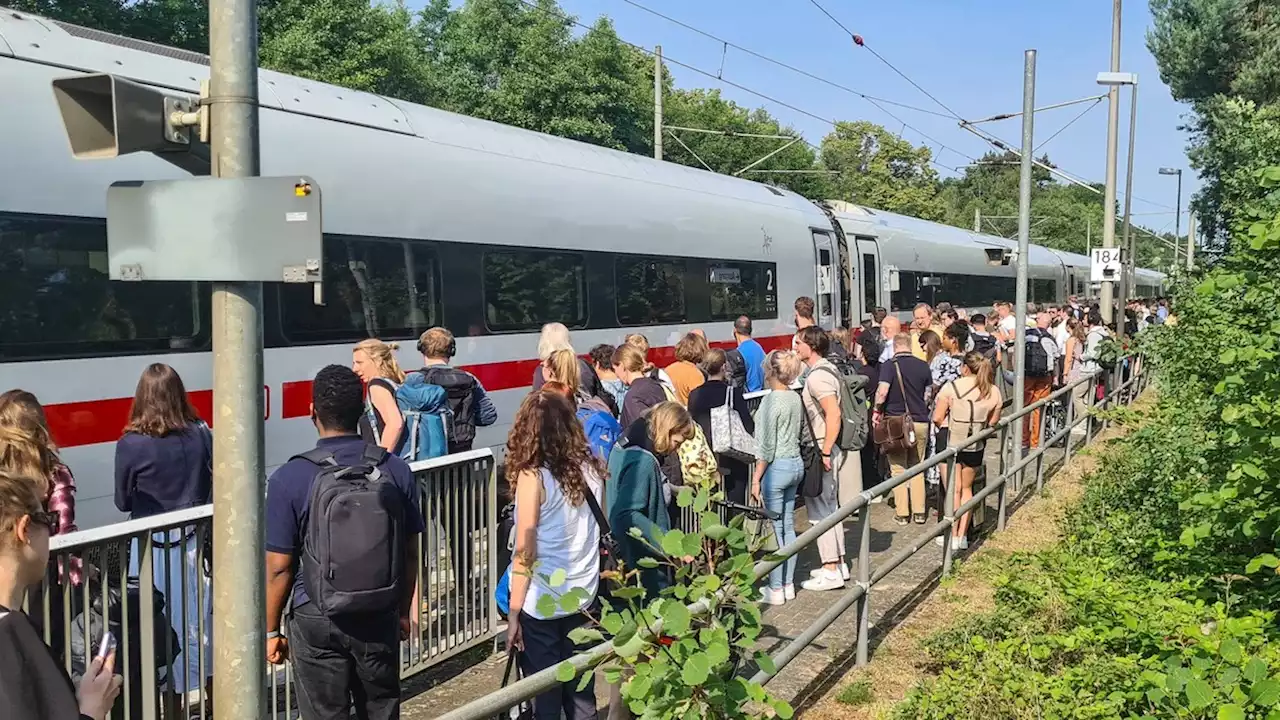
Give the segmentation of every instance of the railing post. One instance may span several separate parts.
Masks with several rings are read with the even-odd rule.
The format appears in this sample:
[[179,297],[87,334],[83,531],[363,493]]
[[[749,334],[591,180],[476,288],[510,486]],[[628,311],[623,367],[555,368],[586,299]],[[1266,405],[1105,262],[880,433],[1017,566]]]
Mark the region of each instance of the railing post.
[[1098,374],[1089,375],[1088,390],[1089,401],[1088,406],[1089,411],[1085,422],[1086,432],[1085,446],[1091,444],[1094,437],[1095,416],[1093,411],[1097,409],[1097,397],[1098,383],[1099,379]]
[[1046,404],[1040,414],[1040,420],[1038,432],[1038,442],[1037,447],[1033,450],[1040,453],[1036,461],[1036,491],[1039,492],[1043,489],[1043,481],[1044,463],[1047,449],[1045,445],[1046,439],[1046,430],[1049,405]]
[[[136,539],[139,552],[139,567],[137,575],[139,580],[139,607],[140,629],[138,641],[141,649],[141,695],[140,699],[143,720],[156,720],[158,694],[156,684],[156,663],[154,634],[156,630],[153,621],[155,617],[153,588],[154,584],[153,533],[145,532]],[[127,594],[127,590],[122,587],[122,594]]]
[[956,479],[958,460],[958,456],[954,456],[948,464],[947,478],[943,490],[944,495],[943,502],[944,515],[943,522],[949,529],[942,535],[943,541],[943,562],[942,573],[944,577],[950,575],[953,561],[953,529],[955,525],[955,515]]
[[1072,386],[1065,395],[1066,403],[1066,421],[1065,423],[1066,433],[1064,441],[1064,466],[1070,462],[1073,442],[1075,417],[1074,414],[1074,386]]
[[870,505],[868,496],[868,501],[859,514],[859,538],[857,583],[863,590],[863,595],[858,601],[857,621],[858,625],[857,634],[856,665],[860,667],[866,665],[868,661],[870,618],[870,602],[872,591],[870,579],[871,538]]
[[1000,442],[1001,446],[999,475],[997,480],[1000,484],[997,494],[998,499],[997,522],[997,530],[1002,532],[1005,528],[1007,513],[1007,495],[1010,479],[1006,473],[1008,466],[1008,452],[1006,448],[1007,437],[1009,433],[1009,425],[1007,424],[1001,429]]

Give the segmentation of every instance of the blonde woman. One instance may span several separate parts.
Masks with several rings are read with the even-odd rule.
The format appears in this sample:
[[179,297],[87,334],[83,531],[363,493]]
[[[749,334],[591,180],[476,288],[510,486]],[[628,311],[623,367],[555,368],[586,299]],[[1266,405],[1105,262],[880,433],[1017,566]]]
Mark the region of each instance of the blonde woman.
[[404,419],[396,400],[395,393],[406,378],[395,357],[398,344],[385,342],[375,339],[367,339],[357,344],[353,350],[352,369],[367,386],[366,413],[360,424],[360,434],[367,443],[376,444],[392,453],[397,453],[403,440]]
[[615,373],[627,388],[620,414],[620,422],[625,432],[651,409],[673,397],[673,393],[661,381],[646,373],[646,369],[652,366],[647,363],[643,352],[635,344],[628,342],[615,350],[612,360]]
[[[16,476],[34,478],[38,483],[36,490],[43,499],[44,507],[58,518],[53,535],[65,534],[76,531],[75,510],[76,483],[70,471],[60,458],[58,449],[52,440],[42,406],[33,394],[18,388],[0,395],[0,469]],[[80,582],[80,570],[78,564],[71,570],[71,580],[77,586]]]
[[[799,443],[803,425],[803,408],[801,396],[789,388],[803,371],[803,364],[795,352],[774,350],[767,355],[764,364],[766,387],[771,391],[764,397],[756,414],[755,436],[757,443],[757,456],[750,494],[770,510],[780,515],[773,525],[778,544],[783,547],[795,540],[794,518],[796,494],[804,472]],[[770,572],[763,599],[766,604],[779,605],[795,597],[794,579],[795,559],[791,557]]]
[[649,359],[651,346],[646,336],[637,332],[626,336],[624,343],[638,349],[644,359],[644,366],[643,373],[662,383],[674,393],[674,382],[663,369],[656,367]]
[[[567,327],[560,323],[549,323],[543,326],[538,345],[538,357],[540,364],[533,370],[532,391],[538,391],[544,383],[550,380],[546,375],[546,363],[553,353],[560,350],[567,350],[576,356]],[[601,394],[600,381],[590,363],[583,359],[577,358],[580,391],[590,398]]]

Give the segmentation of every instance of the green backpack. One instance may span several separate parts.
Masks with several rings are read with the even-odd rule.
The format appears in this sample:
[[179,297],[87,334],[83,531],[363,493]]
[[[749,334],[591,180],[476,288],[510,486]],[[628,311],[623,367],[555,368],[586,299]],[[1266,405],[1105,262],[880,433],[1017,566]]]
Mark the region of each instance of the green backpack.
[[814,367],[810,372],[821,371],[829,374],[836,378],[838,385],[838,392],[841,414],[841,427],[836,445],[846,451],[859,451],[865,446],[869,435],[867,411],[868,407],[868,398],[866,390],[868,379],[853,369],[852,365],[845,365],[836,370],[823,366]]

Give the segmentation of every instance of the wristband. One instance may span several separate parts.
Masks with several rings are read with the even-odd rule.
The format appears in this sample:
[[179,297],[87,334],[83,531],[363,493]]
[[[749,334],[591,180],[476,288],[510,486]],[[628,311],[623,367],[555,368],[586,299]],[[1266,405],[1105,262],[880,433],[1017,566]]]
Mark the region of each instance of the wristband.
[[277,630],[267,632],[266,637],[268,640],[282,637],[281,632]]

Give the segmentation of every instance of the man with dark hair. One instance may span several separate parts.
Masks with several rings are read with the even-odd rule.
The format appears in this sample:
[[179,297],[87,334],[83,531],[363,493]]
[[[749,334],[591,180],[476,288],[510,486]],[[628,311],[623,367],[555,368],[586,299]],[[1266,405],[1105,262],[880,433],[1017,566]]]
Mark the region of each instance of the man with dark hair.
[[453,418],[450,429],[448,441],[450,454],[468,451],[472,449],[477,427],[485,427],[495,424],[498,418],[496,407],[478,379],[467,371],[455,368],[450,364],[457,351],[456,339],[450,331],[442,327],[434,327],[422,333],[417,346],[424,359],[424,366],[421,372],[425,382],[443,387],[446,391]]
[[[267,660],[277,665],[291,659],[299,690],[297,694],[301,717],[307,720],[346,719],[354,705],[358,717],[381,720],[400,717],[399,641],[407,637],[415,580],[414,548],[424,528],[418,489],[405,461],[361,440],[357,427],[365,411],[364,388],[358,376],[348,368],[331,364],[319,371],[313,382],[311,418],[320,437],[315,449],[294,457],[274,472],[267,483],[265,527],[267,606]],[[342,591],[355,590],[348,583],[369,578],[399,578],[388,608],[343,609],[333,598]],[[353,523],[353,517],[373,533],[343,534],[344,551],[330,553],[314,544]],[[328,510],[339,500],[313,507],[313,488],[318,482],[322,491],[318,497],[329,499],[360,491],[360,503],[350,502],[342,515]],[[323,581],[322,563],[350,566],[343,569],[343,588]],[[400,538],[401,551],[386,547],[351,547],[368,539]],[[362,512],[355,506],[377,504],[376,510]],[[281,634],[281,615],[287,615],[287,630]],[[292,607],[284,607],[292,592]]]
[[795,313],[794,318],[797,330],[817,325],[814,317],[815,303],[812,298],[805,296],[798,297],[793,305]]
[[746,393],[764,390],[764,371],[763,366],[765,353],[761,345],[752,338],[753,328],[751,319],[746,316],[740,316],[735,320],[733,334],[738,347],[727,352],[727,358],[735,376],[744,376],[743,388]]

